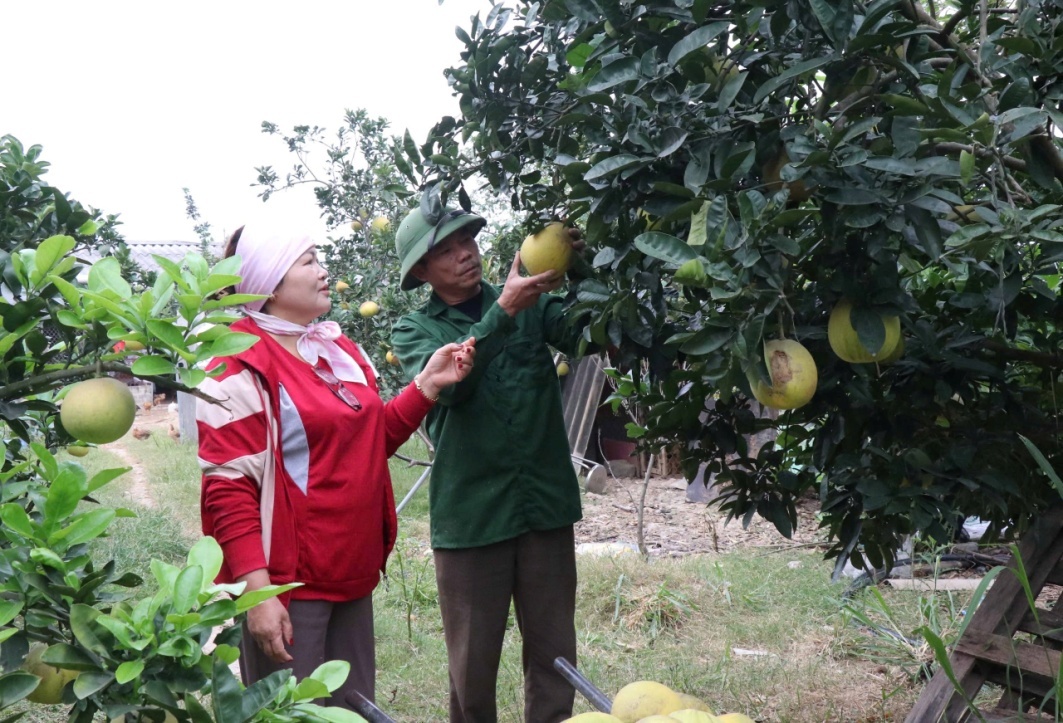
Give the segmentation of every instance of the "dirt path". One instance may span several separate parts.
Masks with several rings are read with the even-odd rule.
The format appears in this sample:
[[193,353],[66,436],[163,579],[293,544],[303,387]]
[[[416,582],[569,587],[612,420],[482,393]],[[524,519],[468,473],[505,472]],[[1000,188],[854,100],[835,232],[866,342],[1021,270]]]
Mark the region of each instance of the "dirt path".
[[154,510],[158,505],[152,494],[143,469],[136,461],[125,446],[126,441],[132,437],[127,436],[115,442],[103,446],[102,448],[120,458],[123,464],[131,468],[127,478],[128,482],[128,493],[130,498],[135,505]]

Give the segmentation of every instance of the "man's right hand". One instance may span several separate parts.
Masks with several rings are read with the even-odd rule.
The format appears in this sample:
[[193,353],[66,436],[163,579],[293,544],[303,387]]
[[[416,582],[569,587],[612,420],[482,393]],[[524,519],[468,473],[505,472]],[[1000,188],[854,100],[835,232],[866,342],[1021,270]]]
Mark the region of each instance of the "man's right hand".
[[535,305],[541,295],[560,288],[564,281],[564,275],[550,270],[534,276],[526,277],[520,276],[520,257],[519,250],[515,257],[502,291],[497,302],[502,309],[510,316],[514,317],[520,312]]

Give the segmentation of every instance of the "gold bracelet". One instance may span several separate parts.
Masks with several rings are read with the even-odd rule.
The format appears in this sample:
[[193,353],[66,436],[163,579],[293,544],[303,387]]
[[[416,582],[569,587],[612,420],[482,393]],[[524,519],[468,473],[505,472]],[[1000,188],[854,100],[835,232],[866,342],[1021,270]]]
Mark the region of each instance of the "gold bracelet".
[[429,401],[433,403],[438,402],[438,394],[436,397],[432,397],[427,394],[421,385],[419,379],[415,377],[413,381],[414,385],[419,392]]

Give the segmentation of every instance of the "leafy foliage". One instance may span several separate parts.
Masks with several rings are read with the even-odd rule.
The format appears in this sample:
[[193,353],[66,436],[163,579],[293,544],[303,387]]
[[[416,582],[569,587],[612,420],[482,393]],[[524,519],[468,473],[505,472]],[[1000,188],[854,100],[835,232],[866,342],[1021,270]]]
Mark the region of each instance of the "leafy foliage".
[[[397,145],[396,162],[413,184],[441,181],[452,191],[477,173],[526,215],[581,218],[597,274],[581,282],[574,314],[587,321],[586,342],[614,348],[613,360],[634,375],[633,398],[645,410],[646,448],[682,442],[688,476],[703,462],[725,488],[724,507],[738,517],[760,512],[787,535],[796,523],[795,500],[816,492],[837,560],[883,565],[904,535],[921,532],[947,540],[961,515],[975,515],[1020,532],[1031,515],[1059,498],[1015,441],[1021,432],[1058,465],[1059,275],[1063,159],[1059,151],[1061,59],[1056,49],[1063,9],[1058,2],[984,3],[856,2],[549,0],[501,3],[457,32],[465,46],[461,64],[447,71],[464,118],[442,118],[422,146]],[[810,404],[772,419],[753,414],[746,371],[763,376],[762,342],[786,335],[808,346],[819,367],[819,390]],[[840,299],[852,300],[858,335],[868,349],[884,334],[881,315],[900,316],[906,351],[895,363],[850,365],[834,357],[826,342],[827,318]],[[779,438],[751,457],[743,436],[766,427],[778,428]]]
[[[244,585],[219,586],[212,583],[222,565],[221,547],[209,537],[194,545],[183,568],[153,562],[159,592],[137,601],[138,576],[117,570],[115,561],[93,562],[92,546],[118,517],[134,515],[133,511],[99,506],[92,494],[128,470],[104,470],[90,478],[78,463],[57,461],[54,450],[72,440],[60,425],[55,402],[63,385],[107,372],[152,379],[158,384],[190,391],[205,378],[202,361],[246,350],[257,338],[227,329],[234,317],[228,307],[256,297],[232,295],[216,301],[214,293],[239,281],[235,258],[211,266],[200,256],[191,253],[179,264],[156,256],[160,269],[150,287],[133,290],[127,265],[119,257],[115,219],[85,208],[41,180],[47,168],[38,145],[27,148],[9,135],[0,140],[0,415],[4,455],[0,467],[0,711],[34,692],[42,678],[21,670],[33,643],[47,643],[42,662],[78,674],[62,691],[71,722],[90,723],[100,710],[110,719],[218,722],[320,720],[353,723],[362,719],[350,711],[319,707],[310,702],[336,689],[349,671],[343,663],[328,663],[299,683],[285,670],[244,690],[227,666],[236,659],[240,627],[230,623],[255,604],[290,589],[272,586],[244,594]],[[115,345],[118,341],[139,343],[135,362]],[[224,627],[212,652],[204,649],[216,627]],[[91,251],[97,258],[89,270],[83,266]],[[210,710],[200,701],[210,693]]]

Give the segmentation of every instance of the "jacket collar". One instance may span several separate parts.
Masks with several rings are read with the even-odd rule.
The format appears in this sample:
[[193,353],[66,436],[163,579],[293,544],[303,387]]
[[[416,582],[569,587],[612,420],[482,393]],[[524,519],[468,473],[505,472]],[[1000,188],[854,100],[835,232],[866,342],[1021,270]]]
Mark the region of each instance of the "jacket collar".
[[[452,307],[446,303],[433,292],[430,297],[424,311],[428,316],[435,317],[441,316],[448,312]],[[485,310],[498,299],[500,292],[500,288],[494,286],[486,283],[481,283],[481,287],[483,294],[483,302]]]

